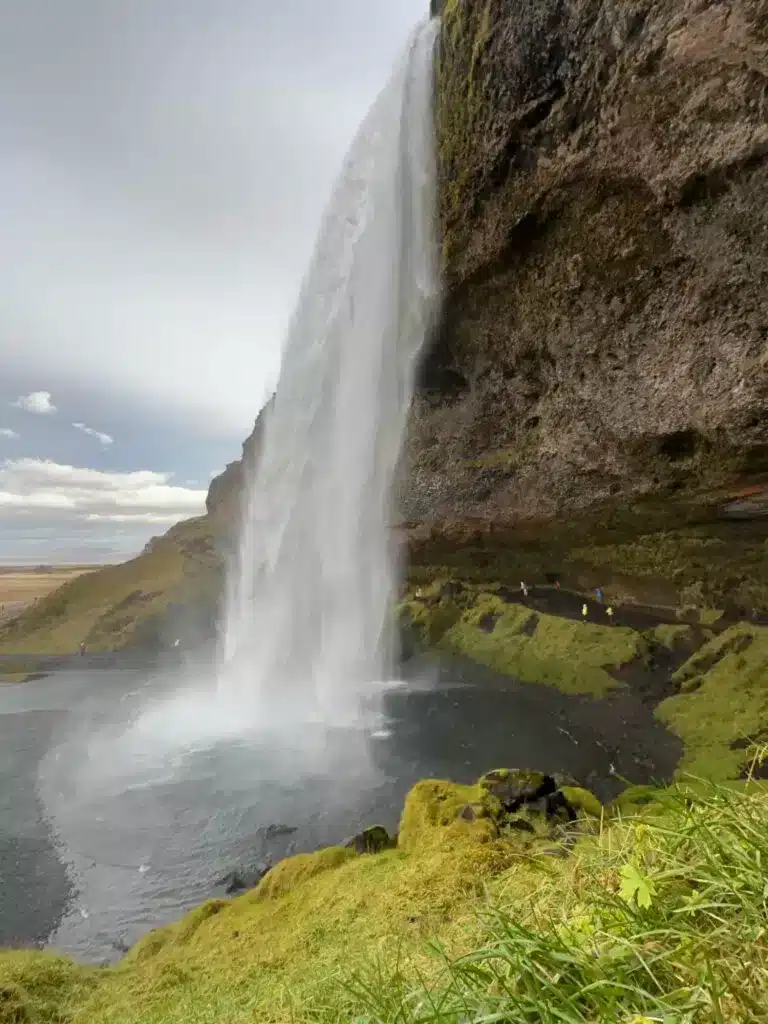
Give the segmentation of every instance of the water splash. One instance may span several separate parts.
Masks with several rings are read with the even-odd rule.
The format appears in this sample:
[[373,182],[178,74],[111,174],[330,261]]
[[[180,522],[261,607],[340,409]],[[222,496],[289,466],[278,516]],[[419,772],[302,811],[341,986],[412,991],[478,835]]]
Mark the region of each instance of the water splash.
[[226,611],[221,638],[219,688],[265,719],[301,716],[327,721],[356,716],[360,701],[376,691],[375,681],[388,678],[390,652],[387,624],[396,578],[389,535],[392,484],[402,444],[416,360],[432,319],[438,294],[434,230],[435,180],[432,104],[432,68],[438,21],[432,20],[416,30],[391,80],[374,105],[351,148],[323,222],[316,250],[290,327],[274,405],[267,420],[260,460],[248,484],[238,557],[229,574]]

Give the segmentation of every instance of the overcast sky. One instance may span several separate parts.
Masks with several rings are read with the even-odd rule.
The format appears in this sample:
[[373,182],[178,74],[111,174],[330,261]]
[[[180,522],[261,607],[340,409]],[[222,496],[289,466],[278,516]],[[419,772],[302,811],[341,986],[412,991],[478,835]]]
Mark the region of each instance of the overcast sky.
[[171,521],[200,512],[209,477],[233,459],[275,380],[283,337],[322,211],[348,144],[414,25],[427,10],[425,0],[0,0],[0,562],[110,560],[130,554]]

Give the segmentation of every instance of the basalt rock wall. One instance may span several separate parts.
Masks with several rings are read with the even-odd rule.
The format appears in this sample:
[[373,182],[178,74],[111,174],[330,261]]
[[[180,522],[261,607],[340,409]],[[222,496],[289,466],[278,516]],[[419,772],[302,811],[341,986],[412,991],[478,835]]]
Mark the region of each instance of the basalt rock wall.
[[651,498],[689,509],[722,508],[746,495],[761,509],[768,469],[768,3],[762,0],[447,0],[443,6],[436,85],[444,307],[440,327],[424,360],[411,419],[400,505],[401,518],[409,525],[562,520],[606,503],[617,508]]

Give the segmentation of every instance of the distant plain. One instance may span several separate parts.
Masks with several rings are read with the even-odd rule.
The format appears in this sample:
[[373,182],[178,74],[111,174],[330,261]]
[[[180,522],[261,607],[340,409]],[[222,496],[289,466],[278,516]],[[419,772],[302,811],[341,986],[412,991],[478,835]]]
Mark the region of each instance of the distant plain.
[[62,585],[79,576],[103,567],[90,565],[68,565],[4,566],[0,565],[0,620],[19,614],[25,607],[37,599],[43,598]]

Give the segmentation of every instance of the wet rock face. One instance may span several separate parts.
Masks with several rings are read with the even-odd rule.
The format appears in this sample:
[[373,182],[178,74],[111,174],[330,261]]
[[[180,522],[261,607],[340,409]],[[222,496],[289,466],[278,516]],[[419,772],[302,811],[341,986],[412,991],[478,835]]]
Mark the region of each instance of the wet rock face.
[[768,472],[768,4],[760,0],[538,0],[534,2],[454,0],[443,12],[438,73],[437,120],[445,298],[443,321],[421,368],[421,389],[412,413],[401,507],[410,523],[557,515],[601,501],[659,494],[700,500],[714,488],[746,483]]

